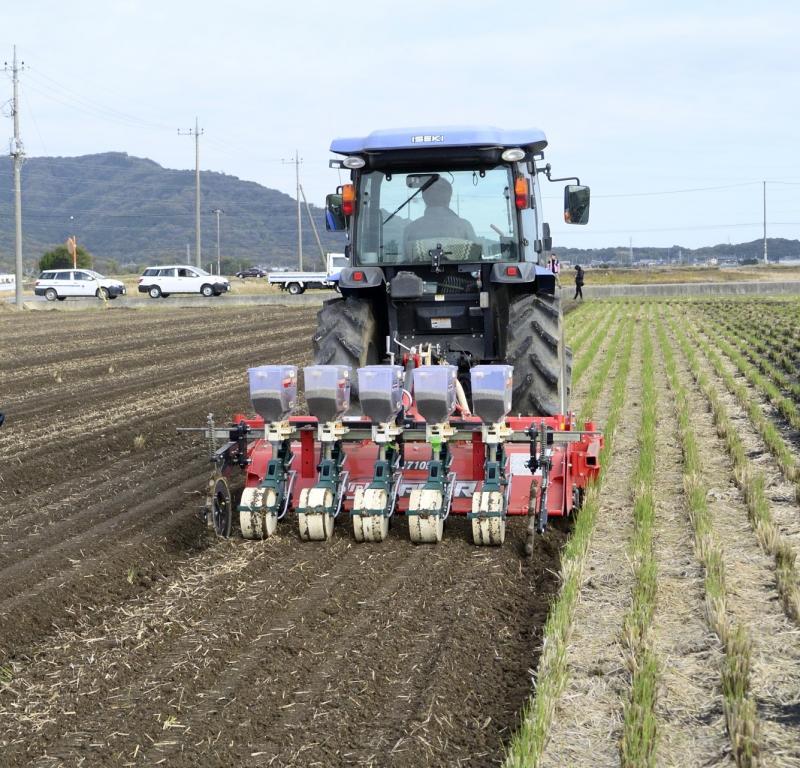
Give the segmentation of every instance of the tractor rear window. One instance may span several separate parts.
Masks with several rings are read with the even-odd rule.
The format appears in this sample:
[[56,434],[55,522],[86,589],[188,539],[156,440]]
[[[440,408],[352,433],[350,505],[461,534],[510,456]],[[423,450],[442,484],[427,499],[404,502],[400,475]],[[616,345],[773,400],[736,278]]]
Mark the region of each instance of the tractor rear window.
[[519,259],[516,212],[514,208],[510,171],[507,165],[491,169],[387,174],[377,171],[362,174],[356,199],[358,220],[354,245],[357,264],[405,264],[431,262],[431,252],[441,247],[437,257],[442,261],[459,262],[511,261]]

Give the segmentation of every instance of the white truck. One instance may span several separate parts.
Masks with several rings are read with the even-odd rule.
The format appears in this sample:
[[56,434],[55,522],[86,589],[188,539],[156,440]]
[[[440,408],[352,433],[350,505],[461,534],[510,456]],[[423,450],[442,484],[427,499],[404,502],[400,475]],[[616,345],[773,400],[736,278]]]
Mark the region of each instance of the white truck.
[[335,288],[338,283],[339,274],[343,268],[349,266],[349,260],[342,253],[328,253],[326,260],[326,272],[270,272],[267,277],[269,283],[280,286],[281,290],[285,290],[294,296],[304,293],[306,289],[315,288],[324,288],[328,289]]

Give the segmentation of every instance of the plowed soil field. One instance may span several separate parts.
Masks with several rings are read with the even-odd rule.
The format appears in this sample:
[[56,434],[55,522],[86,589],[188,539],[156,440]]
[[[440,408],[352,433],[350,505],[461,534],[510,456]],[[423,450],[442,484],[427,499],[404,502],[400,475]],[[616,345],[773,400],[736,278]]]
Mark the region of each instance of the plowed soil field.
[[3,766],[201,765],[205,766],[498,765],[530,691],[548,605],[557,588],[558,554],[567,532],[554,527],[540,540],[532,563],[521,557],[526,520],[515,520],[503,549],[476,550],[465,526],[454,520],[438,547],[412,547],[401,520],[384,544],[356,546],[347,525],[340,525],[330,544],[300,542],[291,519],[271,541],[216,540],[197,518],[208,470],[202,440],[176,431],[177,426],[202,426],[210,411],[222,422],[236,410],[248,410],[246,367],[271,362],[306,363],[315,322],[313,310],[243,309],[0,314],[0,407],[8,417],[0,438],[0,758]]

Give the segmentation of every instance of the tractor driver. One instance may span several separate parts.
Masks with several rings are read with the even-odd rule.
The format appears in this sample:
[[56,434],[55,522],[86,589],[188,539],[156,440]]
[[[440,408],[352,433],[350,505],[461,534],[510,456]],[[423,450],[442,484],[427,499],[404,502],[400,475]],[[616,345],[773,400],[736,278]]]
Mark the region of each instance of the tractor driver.
[[404,231],[405,251],[407,255],[415,240],[435,240],[439,238],[450,238],[473,241],[477,238],[470,222],[458,216],[449,206],[452,195],[452,186],[447,180],[440,178],[421,193],[426,206],[424,214],[409,224]]

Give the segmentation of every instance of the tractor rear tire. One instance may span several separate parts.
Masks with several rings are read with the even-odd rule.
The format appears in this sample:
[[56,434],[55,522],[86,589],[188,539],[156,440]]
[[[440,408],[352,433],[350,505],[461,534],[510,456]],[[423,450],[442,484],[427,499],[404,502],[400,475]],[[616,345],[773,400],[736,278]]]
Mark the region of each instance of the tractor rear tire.
[[[559,360],[560,320],[560,296],[526,294],[513,298],[510,304],[506,353],[506,362],[514,366],[513,383],[512,414],[550,416],[560,413],[559,379],[561,372]],[[572,353],[568,347],[566,353],[567,392],[566,403],[569,410],[569,396],[571,387]]]
[[379,363],[380,357],[377,336],[377,327],[371,304],[365,299],[349,296],[342,298],[337,298],[326,301],[318,314],[318,328],[313,338],[314,359],[316,364],[350,366],[352,370],[350,415],[356,415],[360,413],[358,394],[357,368]]

